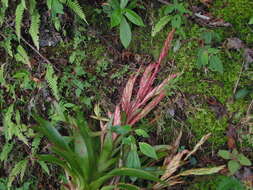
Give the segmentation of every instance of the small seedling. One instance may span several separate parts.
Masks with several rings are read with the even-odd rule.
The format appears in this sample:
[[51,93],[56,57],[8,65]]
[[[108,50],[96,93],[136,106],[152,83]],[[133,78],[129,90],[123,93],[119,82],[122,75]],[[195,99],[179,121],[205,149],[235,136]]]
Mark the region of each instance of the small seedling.
[[120,0],[120,2],[117,0],[110,0],[104,7],[104,12],[105,12],[109,15],[111,23],[111,28],[115,27],[119,27],[120,34],[120,38],[121,42],[126,49],[129,45],[131,41],[132,37],[131,27],[128,21],[138,26],[145,26],[142,19],[136,12],[132,10],[136,7],[136,0],[130,2],[129,0]]
[[216,71],[222,74],[224,69],[223,70],[223,66],[222,61],[221,61],[219,56],[220,50],[216,48],[212,47],[212,43],[216,40],[218,41],[221,39],[219,39],[220,37],[215,33],[211,31],[209,32],[204,32],[201,36],[202,41],[203,39],[204,45],[204,46],[199,49],[197,59],[197,66],[200,67],[208,67],[210,70],[215,71]]
[[230,152],[226,150],[219,150],[218,155],[224,159],[229,160],[228,163],[228,168],[231,174],[232,175],[236,173],[242,166],[251,166],[252,163],[251,162],[248,158],[241,153],[240,153],[235,149],[231,152]]

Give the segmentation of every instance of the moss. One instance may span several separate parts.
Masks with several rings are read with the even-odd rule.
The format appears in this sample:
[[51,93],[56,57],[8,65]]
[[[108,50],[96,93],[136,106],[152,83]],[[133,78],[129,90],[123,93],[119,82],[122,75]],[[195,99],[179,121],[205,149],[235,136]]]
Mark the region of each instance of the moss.
[[207,108],[198,108],[200,109],[193,110],[192,116],[189,117],[186,122],[190,127],[192,132],[195,136],[195,143],[202,137],[206,134],[210,133],[213,135],[209,138],[208,142],[210,142],[215,149],[223,145],[226,141],[226,139],[224,135],[226,130],[227,124],[228,126],[227,120],[225,117],[220,119],[217,119],[214,113],[212,112]]
[[248,43],[252,43],[253,39],[252,30],[248,24],[248,23],[250,19],[253,15],[252,11],[253,9],[253,1],[251,0],[226,0],[228,1],[221,0],[217,0],[214,5],[212,9],[212,10],[216,16],[223,19],[227,22],[231,23],[233,25],[232,29],[226,30],[226,34],[227,33],[231,36],[236,36],[243,40],[244,40]]

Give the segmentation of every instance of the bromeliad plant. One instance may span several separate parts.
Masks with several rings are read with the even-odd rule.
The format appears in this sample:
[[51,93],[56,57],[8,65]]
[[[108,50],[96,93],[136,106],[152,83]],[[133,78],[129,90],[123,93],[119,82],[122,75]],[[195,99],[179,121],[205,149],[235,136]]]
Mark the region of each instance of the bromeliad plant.
[[[134,85],[138,75],[140,74],[141,69],[135,74],[131,76],[125,88],[121,102],[116,108],[114,115],[110,114],[110,118],[105,125],[102,120],[100,122],[102,131],[98,132],[93,132],[88,124],[80,113],[76,118],[69,116],[65,116],[63,112],[59,114],[62,121],[68,126],[69,132],[69,136],[65,137],[61,135],[52,122],[47,121],[35,114],[33,116],[39,125],[35,129],[47,137],[52,144],[51,151],[58,156],[50,155],[39,155],[38,159],[56,164],[63,168],[67,177],[68,183],[64,185],[66,189],[77,190],[89,190],[106,189],[105,185],[111,178],[111,184],[118,188],[122,186],[126,189],[138,189],[137,187],[120,181],[116,176],[127,176],[140,178],[155,181],[162,183],[161,180],[150,173],[139,168],[126,168],[122,166],[122,159],[120,146],[122,137],[111,130],[119,125],[128,124],[132,126],[138,121],[149,113],[165,96],[165,91],[164,87],[171,78],[176,77],[176,75],[173,75],[164,80],[160,85],[154,88],[152,86],[158,72],[163,59],[166,56],[172,40],[174,31],[172,31],[168,36],[161,54],[159,60],[146,68],[140,82],[140,88],[134,100],[132,100]],[[100,113],[97,107],[95,107],[96,118],[100,119]],[[125,113],[125,120],[120,115]],[[145,148],[144,142],[140,147]]]
[[[145,160],[152,158],[156,160],[165,157],[164,165],[158,174],[154,176],[154,171],[150,171],[142,169],[134,138],[130,134],[127,138],[126,134],[131,131],[136,123],[150,112],[165,96],[165,86],[170,79],[176,77],[176,75],[171,75],[156,87],[152,86],[158,72],[163,59],[167,54],[172,40],[174,31],[169,34],[158,61],[150,65],[145,69],[140,81],[139,89],[135,95],[134,91],[135,83],[141,70],[131,76],[124,90],[121,101],[116,107],[114,114],[109,114],[109,119],[101,117],[101,113],[97,105],[94,110],[95,116],[92,117],[100,120],[101,131],[92,131],[95,127],[89,125],[80,112],[74,117],[67,115],[58,107],[58,113],[60,116],[61,123],[67,126],[68,136],[62,136],[55,126],[55,122],[51,122],[47,121],[35,114],[32,115],[39,125],[34,129],[46,136],[51,144],[50,148],[54,155],[50,154],[46,155],[38,155],[37,157],[40,161],[53,163],[63,168],[68,182],[62,186],[70,190],[96,190],[100,189],[104,190],[117,188],[124,189],[132,189],[136,190],[140,188],[133,184],[129,184],[130,179],[134,182],[137,178],[157,182],[151,189],[158,189],[181,182],[180,177],[190,175],[203,175],[217,172],[225,166],[208,169],[204,168],[196,170],[188,170],[179,174],[176,177],[172,176],[181,165],[182,158],[186,154],[186,159],[194,153],[204,140],[191,151],[185,151],[166,157],[155,153],[161,148],[156,148],[144,142],[138,143],[140,151]],[[135,130],[135,133],[144,137],[148,135],[143,131],[139,130]],[[132,146],[124,152],[124,146]],[[122,178],[119,176],[127,176],[131,178]],[[145,162],[150,164],[150,161]]]
[[67,125],[69,129],[70,135],[66,137],[61,135],[55,127],[52,122],[47,121],[34,114],[34,119],[40,124],[34,128],[47,137],[51,144],[51,151],[56,155],[38,155],[37,158],[41,161],[46,161],[58,165],[64,169],[68,183],[63,185],[64,189],[75,190],[97,190],[101,188],[104,189],[115,187],[123,187],[126,189],[137,189],[139,187],[119,181],[115,184],[106,186],[109,180],[113,183],[112,179],[117,176],[128,176],[140,178],[153,181],[162,181],[153,175],[141,169],[126,168],[119,165],[120,153],[120,141],[113,141],[111,129],[112,125],[108,124],[108,131],[101,142],[101,133],[91,131],[90,127],[80,112],[77,117],[65,117],[65,125]]
[[145,26],[143,22],[141,17],[134,11],[133,10],[136,6],[136,4],[137,0],[134,0],[130,2],[129,0],[120,0],[120,2],[117,0],[109,0],[109,2],[108,3],[104,5],[104,11],[109,15],[111,23],[111,28],[120,26],[119,27],[120,33],[120,38],[121,42],[126,49],[128,47],[130,43],[132,38],[132,34],[130,25],[128,21],[138,26]]

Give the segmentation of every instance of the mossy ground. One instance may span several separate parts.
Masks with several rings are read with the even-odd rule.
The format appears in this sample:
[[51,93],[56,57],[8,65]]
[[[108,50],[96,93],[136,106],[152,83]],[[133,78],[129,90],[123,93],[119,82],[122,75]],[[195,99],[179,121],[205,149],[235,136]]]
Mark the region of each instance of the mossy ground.
[[[243,66],[243,56],[241,52],[233,51],[227,51],[223,46],[223,42],[229,37],[238,37],[246,41],[249,46],[253,39],[253,33],[247,23],[252,14],[253,6],[253,2],[248,0],[236,1],[215,1],[214,7],[210,9],[214,14],[233,24],[232,28],[217,28],[211,29],[203,27],[193,23],[184,28],[186,35],[187,42],[183,43],[178,51],[170,53],[169,59],[175,59],[174,68],[165,63],[162,67],[160,75],[166,77],[167,74],[173,72],[182,72],[176,85],[182,93],[190,95],[196,95],[200,96],[204,99],[212,97],[221,103],[227,109],[227,113],[218,119],[214,112],[206,102],[200,102],[190,103],[185,112],[188,116],[185,122],[187,129],[193,134],[194,138],[193,142],[196,143],[203,136],[208,133],[213,133],[209,141],[211,149],[217,150],[225,145],[227,140],[226,135],[226,131],[229,124],[229,118],[234,111],[241,116],[245,115],[250,99],[233,100],[233,91]],[[219,58],[221,58],[224,68],[224,73],[222,74],[201,68],[197,68],[197,54],[199,45],[198,40],[203,30],[209,31],[211,30],[221,36],[222,41],[215,46],[220,50]],[[163,40],[171,29],[169,26],[165,28],[153,38],[150,37],[150,31],[143,29],[138,29],[134,36],[134,40],[131,47],[134,52],[142,52],[152,54],[155,60],[159,56],[159,52],[163,44]],[[245,83],[249,83],[249,72],[243,73],[245,77],[241,77],[238,88],[242,88]],[[238,122],[240,118],[236,118],[232,121]],[[176,35],[174,41],[181,36]],[[225,4],[224,8],[220,8]]]

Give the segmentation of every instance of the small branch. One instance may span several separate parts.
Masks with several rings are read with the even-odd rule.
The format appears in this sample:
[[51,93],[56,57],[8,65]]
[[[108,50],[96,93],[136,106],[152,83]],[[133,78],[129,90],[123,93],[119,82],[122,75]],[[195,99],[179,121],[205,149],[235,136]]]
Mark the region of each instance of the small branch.
[[243,70],[245,62],[244,61],[240,71],[238,79],[235,84],[233,91],[233,94],[235,94],[240,80],[242,72],[243,72]]
[[251,109],[253,109],[253,98],[247,110],[247,116],[251,115],[250,114]]
[[169,5],[170,3],[165,0],[156,0],[159,2],[164,4]]
[[46,62],[49,64],[53,64],[45,57],[34,47],[21,36],[21,40],[27,45],[35,52]]

